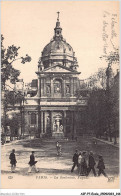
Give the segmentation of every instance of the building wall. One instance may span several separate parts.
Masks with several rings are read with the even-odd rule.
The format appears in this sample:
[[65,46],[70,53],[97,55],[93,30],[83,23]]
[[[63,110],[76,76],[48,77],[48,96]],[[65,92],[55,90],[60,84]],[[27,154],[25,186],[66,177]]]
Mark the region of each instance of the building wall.
[[[41,98],[45,97],[50,98],[62,98],[64,97],[68,99],[68,98],[73,97],[74,97],[77,89],[79,85],[79,81],[77,77],[69,77],[71,76],[63,77],[58,76],[54,77],[51,77],[47,75],[47,76],[39,78],[40,81],[38,82],[41,86],[37,88],[39,88],[41,92],[39,93]],[[59,91],[59,87],[60,89],[60,94]],[[56,91],[57,89],[58,91],[58,92]]]

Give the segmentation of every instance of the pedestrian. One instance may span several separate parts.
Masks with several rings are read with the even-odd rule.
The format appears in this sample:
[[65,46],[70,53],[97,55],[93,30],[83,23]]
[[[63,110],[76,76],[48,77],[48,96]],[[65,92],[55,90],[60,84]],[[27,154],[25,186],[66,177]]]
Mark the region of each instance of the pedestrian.
[[81,172],[81,166],[82,154],[80,150],[78,158],[78,175],[81,175],[82,170]]
[[61,146],[57,140],[56,144],[57,154],[57,156],[60,156],[61,154]]
[[12,152],[9,157],[11,166],[11,172],[14,173],[15,173],[16,163],[17,163],[15,153],[15,149],[13,149]]
[[88,176],[91,170],[92,170],[95,177],[96,177],[95,167],[94,169],[95,164],[96,164],[93,156],[93,152],[90,152],[89,155],[88,167],[87,176]]
[[73,156],[73,165],[71,171],[72,173],[76,165],[78,168],[78,150],[76,150]]
[[31,173],[32,169],[33,167],[37,173],[38,171],[35,164],[38,162],[36,161],[35,160],[34,151],[32,151],[32,154],[30,156],[30,160],[28,164],[30,165],[28,172],[29,173]]
[[86,152],[83,152],[82,154],[81,167],[81,173],[82,171],[81,175],[86,176],[87,176],[87,168],[86,157],[85,159]]
[[99,169],[98,171],[98,175],[99,177],[102,173],[105,177],[109,178],[108,177],[104,170],[105,168],[105,166],[103,158],[100,154],[99,156],[99,159],[97,167]]

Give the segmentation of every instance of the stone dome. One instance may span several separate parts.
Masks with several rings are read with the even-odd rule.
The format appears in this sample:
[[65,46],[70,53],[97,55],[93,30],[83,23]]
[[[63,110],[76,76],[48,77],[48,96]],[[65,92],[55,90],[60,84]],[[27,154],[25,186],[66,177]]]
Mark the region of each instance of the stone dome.
[[42,57],[43,57],[54,54],[55,56],[56,54],[59,55],[57,54],[65,55],[73,57],[74,55],[73,49],[64,39],[60,40],[53,40],[55,39],[51,40],[51,42],[45,46],[42,53]]
[[75,70],[78,65],[77,62],[77,58],[76,60],[75,54],[72,47],[67,43],[65,39],[63,39],[62,32],[62,28],[60,26],[59,17],[57,18],[56,27],[55,26],[54,30],[55,31],[53,39],[45,46],[42,52],[42,54],[40,58],[38,63],[39,63],[40,70],[46,69],[46,68],[54,65],[57,64],[57,63],[67,67]]

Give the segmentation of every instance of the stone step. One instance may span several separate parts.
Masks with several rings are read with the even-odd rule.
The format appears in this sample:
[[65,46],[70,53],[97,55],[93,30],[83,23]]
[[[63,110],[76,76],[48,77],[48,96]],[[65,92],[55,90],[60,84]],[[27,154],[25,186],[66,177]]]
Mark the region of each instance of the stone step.
[[59,139],[65,138],[64,137],[64,133],[62,132],[53,132],[52,134],[52,138]]

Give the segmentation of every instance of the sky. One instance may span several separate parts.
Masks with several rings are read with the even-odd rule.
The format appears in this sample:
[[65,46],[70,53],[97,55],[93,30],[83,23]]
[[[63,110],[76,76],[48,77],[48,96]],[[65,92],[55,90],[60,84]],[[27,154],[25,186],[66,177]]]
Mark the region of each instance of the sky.
[[[60,22],[62,29],[62,34],[64,38],[72,47],[74,51],[78,61],[79,67],[78,69],[81,73],[79,77],[81,79],[87,78],[101,67],[106,67],[107,63],[104,58],[102,61],[99,57],[105,55],[104,50],[104,45],[107,41],[108,45],[107,49],[108,53],[112,50],[114,44],[116,48],[119,46],[119,2],[115,1],[61,1],[19,1],[1,1],[1,32],[4,37],[4,45],[6,48],[11,45],[20,46],[19,55],[23,56],[26,54],[30,55],[32,59],[31,63],[21,64],[19,60],[14,63],[14,67],[22,72],[21,73],[20,78],[23,78],[25,83],[29,82],[33,79],[37,78],[36,72],[37,70],[38,61],[41,55],[41,53],[46,44],[48,44],[52,38],[54,34],[54,30],[57,18],[57,12],[60,11]],[[113,46],[110,41],[112,31],[116,32],[117,35],[112,37]],[[108,35],[105,42],[102,35],[103,35],[104,33]],[[108,23],[107,28],[104,23],[104,22]],[[113,17],[116,22],[112,23]]]

